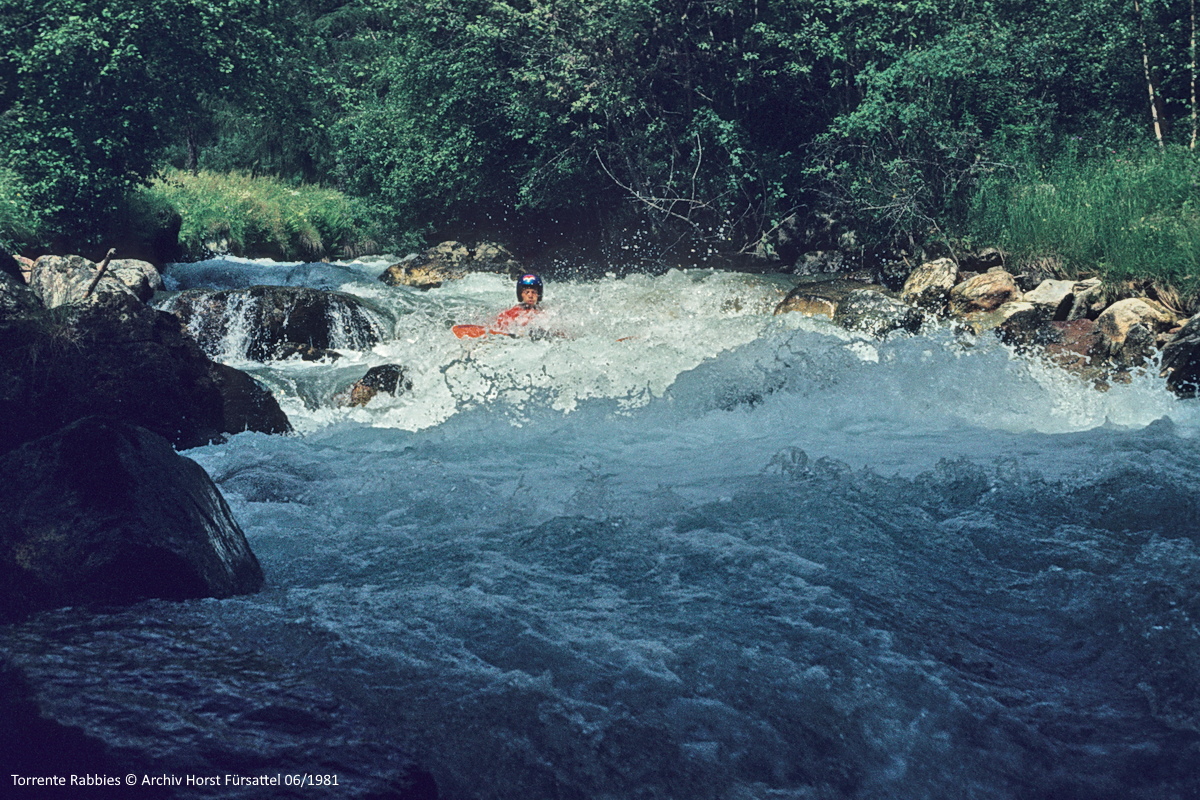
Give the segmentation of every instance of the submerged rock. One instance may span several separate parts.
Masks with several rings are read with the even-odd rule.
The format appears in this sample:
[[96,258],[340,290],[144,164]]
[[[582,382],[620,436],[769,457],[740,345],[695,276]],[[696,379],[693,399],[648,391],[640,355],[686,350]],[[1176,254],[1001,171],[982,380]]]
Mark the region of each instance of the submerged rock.
[[258,361],[278,360],[296,354],[299,348],[326,350],[341,348],[359,350],[368,348],[380,341],[385,333],[385,316],[352,295],[303,287],[279,286],[257,286],[244,289],[222,290],[193,289],[180,293],[163,306],[176,315],[207,354],[212,357],[242,357]]
[[198,464],[177,454],[166,440],[143,428],[107,418],[87,416],[44,438],[31,441],[0,458],[0,470],[8,477],[0,487],[0,507],[9,510],[0,520],[0,615],[10,618],[32,611],[70,605],[125,604],[148,598],[178,599],[227,596],[259,590],[263,582],[262,570],[217,488]]
[[388,364],[370,368],[363,378],[353,384],[347,391],[346,404],[350,406],[364,406],[381,392],[394,396],[410,389],[413,384],[406,378],[404,367],[394,364]]

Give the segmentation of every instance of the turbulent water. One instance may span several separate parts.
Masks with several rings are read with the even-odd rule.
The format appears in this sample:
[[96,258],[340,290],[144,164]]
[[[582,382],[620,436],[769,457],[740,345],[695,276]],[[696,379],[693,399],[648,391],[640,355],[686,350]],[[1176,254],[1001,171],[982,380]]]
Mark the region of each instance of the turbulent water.
[[[237,435],[227,443],[187,451],[219,484],[267,573],[268,588],[257,596],[173,605],[157,602],[69,627],[52,614],[4,634],[26,666],[53,661],[47,680],[109,705],[131,748],[179,733],[151,710],[175,693],[180,672],[160,665],[204,629],[224,647],[281,665],[280,692],[296,681],[360,715],[353,725],[383,732],[434,774],[444,798],[783,799],[829,798],[1200,798],[1200,405],[1174,399],[1152,375],[1100,392],[1055,368],[1013,354],[988,336],[972,339],[938,328],[877,342],[804,316],[770,314],[790,283],[777,278],[695,270],[547,282],[544,323],[562,337],[456,340],[452,323],[483,323],[514,302],[512,282],[499,275],[475,275],[426,292],[378,283],[381,264],[289,265],[217,261],[172,268],[170,286],[306,285],[349,292],[369,302],[388,331],[382,344],[327,362],[241,360],[234,330],[222,356],[271,387],[298,431],[294,436]],[[371,365],[403,365],[412,389],[357,409],[339,405],[339,395]],[[349,740],[328,769],[367,775],[377,751]],[[236,675],[229,658],[195,658],[183,672]],[[248,745],[268,755],[287,743],[269,728]],[[79,677],[122,673],[118,688]]]

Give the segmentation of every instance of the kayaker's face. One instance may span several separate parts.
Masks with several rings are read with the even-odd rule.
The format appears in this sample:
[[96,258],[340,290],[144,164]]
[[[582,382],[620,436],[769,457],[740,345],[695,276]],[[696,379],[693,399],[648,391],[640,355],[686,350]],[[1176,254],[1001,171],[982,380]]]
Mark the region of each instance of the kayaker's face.
[[521,290],[521,302],[530,305],[536,305],[538,302],[538,293],[536,289],[531,287],[526,287]]

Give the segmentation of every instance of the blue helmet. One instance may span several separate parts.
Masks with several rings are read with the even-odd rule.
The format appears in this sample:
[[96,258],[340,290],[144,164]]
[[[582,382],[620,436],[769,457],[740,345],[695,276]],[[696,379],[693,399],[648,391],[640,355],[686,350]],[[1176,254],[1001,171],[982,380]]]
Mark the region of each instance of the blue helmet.
[[521,301],[521,294],[523,289],[532,287],[536,289],[539,303],[542,299],[543,293],[543,283],[539,276],[532,273],[520,275],[517,281],[516,286],[516,293],[518,301]]

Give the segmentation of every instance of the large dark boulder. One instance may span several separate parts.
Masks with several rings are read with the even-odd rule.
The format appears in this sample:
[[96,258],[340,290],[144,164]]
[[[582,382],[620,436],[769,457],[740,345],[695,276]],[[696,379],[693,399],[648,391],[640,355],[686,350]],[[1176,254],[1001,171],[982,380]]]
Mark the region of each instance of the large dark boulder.
[[[0,454],[22,443],[50,433],[82,417],[95,414],[111,416],[146,427],[182,449],[202,445],[246,429],[269,433],[290,431],[285,416],[267,390],[242,380],[235,384],[226,371],[209,360],[172,315],[145,306],[129,293],[102,294],[89,303],[21,314],[0,315],[0,449]],[[255,395],[253,402],[237,401],[245,412],[226,418],[228,401],[221,388],[232,385],[238,395]]]
[[6,273],[0,271],[0,318],[6,318],[16,316],[26,316],[32,314],[41,314],[44,308],[43,304],[28,286],[18,278],[13,277]]
[[1,457],[0,507],[7,509],[0,521],[0,616],[10,619],[35,610],[71,605],[124,604],[148,598],[180,599],[229,596],[258,590],[264,581],[261,568],[217,488],[199,464],[177,454],[165,439],[137,426],[102,417],[86,417],[44,438],[31,441]]
[[361,350],[378,343],[385,333],[383,315],[352,295],[303,287],[279,286],[256,286],[243,289],[221,290],[192,289],[171,298],[163,307],[177,316],[207,354],[213,357],[235,356],[258,361],[274,360],[295,353],[297,345],[318,350],[342,348]]

